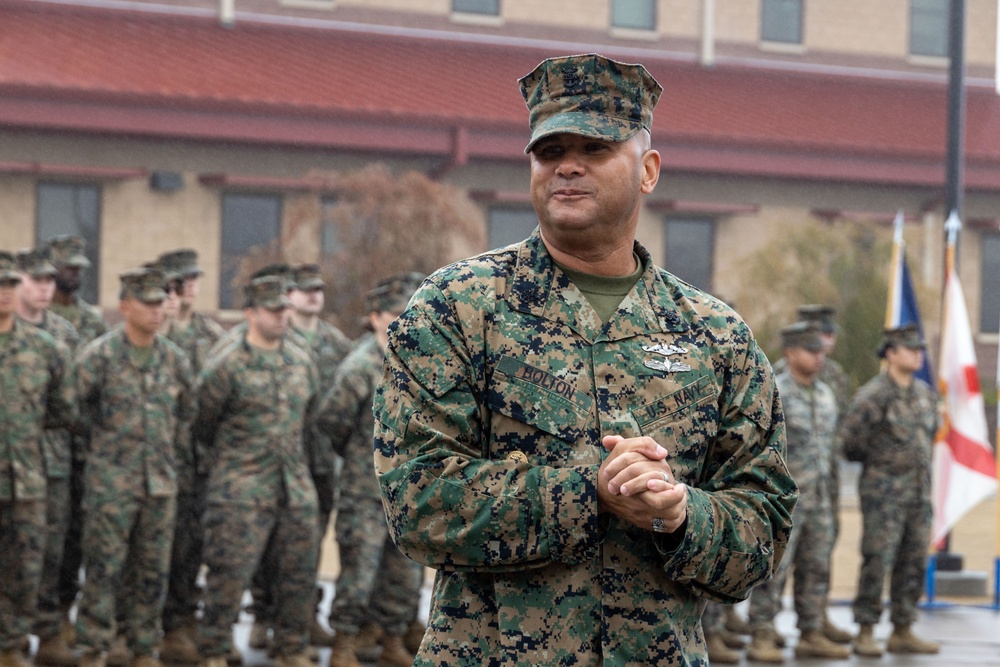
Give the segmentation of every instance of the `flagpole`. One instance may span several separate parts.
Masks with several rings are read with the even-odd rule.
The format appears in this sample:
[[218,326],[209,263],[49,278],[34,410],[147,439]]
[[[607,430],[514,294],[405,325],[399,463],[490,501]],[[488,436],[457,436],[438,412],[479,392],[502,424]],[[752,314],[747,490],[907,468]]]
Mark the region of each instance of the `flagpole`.
[[[946,236],[944,293],[947,294],[949,283],[952,279],[955,268],[957,239],[961,224],[957,210],[952,208],[943,228]],[[934,559],[936,568],[942,571],[959,572],[964,569],[964,559],[962,555],[950,552],[950,542],[951,532],[949,531],[944,537]],[[945,357],[945,346],[947,342],[945,335],[945,325],[948,321],[948,299],[945,297],[942,312],[942,320],[939,359],[939,365]],[[939,372],[938,377],[938,387],[939,395],[946,398],[948,394],[948,389]]]
[[[1000,495],[995,499],[996,507],[996,518],[997,524],[995,554],[994,571],[994,598],[993,605],[994,609],[1000,609]],[[998,344],[997,361],[996,387],[997,409],[997,426],[994,452],[997,463],[997,479],[1000,480],[1000,456],[996,456],[1000,449],[1000,344]]]
[[884,326],[887,330],[895,325],[895,317],[899,306],[901,285],[898,284],[900,279],[900,264],[902,257],[904,240],[903,235],[904,213],[901,207],[897,212],[894,222],[893,244],[892,248],[890,285],[887,296],[887,303]]

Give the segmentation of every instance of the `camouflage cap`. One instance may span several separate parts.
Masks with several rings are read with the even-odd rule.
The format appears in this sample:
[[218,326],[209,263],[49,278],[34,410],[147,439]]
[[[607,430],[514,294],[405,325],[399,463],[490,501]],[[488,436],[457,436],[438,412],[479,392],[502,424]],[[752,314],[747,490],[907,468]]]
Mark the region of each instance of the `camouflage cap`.
[[416,272],[408,272],[393,275],[378,282],[374,288],[366,294],[366,312],[403,312],[413,294],[423,281],[426,275]]
[[91,263],[85,254],[85,242],[83,238],[75,235],[58,235],[48,239],[47,244],[51,261],[57,266],[62,265],[83,268],[91,267]]
[[184,278],[196,277],[204,273],[203,269],[198,265],[197,260],[198,256],[196,251],[192,249],[177,249],[160,254],[158,261],[161,267],[166,273],[175,273]]
[[926,344],[921,334],[918,326],[914,323],[909,323],[898,327],[884,329],[883,338],[876,351],[879,357],[884,357],[885,353],[889,348],[896,347],[906,347],[912,349],[926,349]]
[[279,310],[290,306],[290,302],[286,294],[286,281],[279,275],[269,275],[253,279],[244,287],[245,299],[245,307],[251,308],[260,307],[269,310]]
[[254,271],[250,276],[251,281],[261,277],[276,276],[280,277],[283,281],[287,290],[291,286],[292,280],[292,269],[289,264],[282,262],[279,262],[266,265]]
[[651,130],[653,110],[663,89],[642,65],[621,63],[597,54],[590,54],[551,58],[543,61],[532,72],[519,79],[520,90],[529,110],[529,119],[532,135],[524,153],[530,153],[535,142],[554,134],[566,133],[619,142],[627,140],[642,129]]
[[0,282],[12,282],[17,283],[21,282],[21,277],[15,257],[12,253],[5,251],[0,251]]
[[823,350],[825,346],[820,335],[820,329],[816,322],[807,320],[795,322],[784,327],[780,331],[783,348],[802,348],[812,352],[818,352]]
[[59,272],[56,268],[50,261],[48,252],[46,248],[38,248],[34,249],[24,249],[19,251],[16,255],[16,259],[19,270],[35,278],[46,276],[54,276]]
[[161,258],[143,263],[142,267],[148,269],[160,270],[164,276],[164,286],[172,282],[177,282],[183,280],[183,275],[173,268],[167,268],[161,257]]
[[301,264],[296,266],[292,270],[292,280],[294,287],[300,290],[310,290],[323,288],[325,283],[321,275],[321,270],[319,264]]
[[164,289],[165,281],[164,273],[157,268],[136,268],[124,272],[119,275],[121,283],[121,297],[131,297],[146,303],[155,303],[164,301],[167,295]]
[[802,320],[813,321],[817,323],[822,333],[837,333],[837,325],[834,318],[836,311],[834,307],[826,305],[816,304],[806,304],[798,307],[797,311],[799,316]]

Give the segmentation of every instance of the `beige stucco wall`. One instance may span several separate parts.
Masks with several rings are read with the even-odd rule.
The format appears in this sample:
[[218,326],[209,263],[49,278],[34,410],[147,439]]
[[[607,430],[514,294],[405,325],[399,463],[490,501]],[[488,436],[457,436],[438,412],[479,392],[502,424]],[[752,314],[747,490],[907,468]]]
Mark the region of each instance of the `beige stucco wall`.
[[0,249],[14,252],[22,248],[28,248],[34,245],[35,238],[35,180],[30,177],[12,175],[0,176]]

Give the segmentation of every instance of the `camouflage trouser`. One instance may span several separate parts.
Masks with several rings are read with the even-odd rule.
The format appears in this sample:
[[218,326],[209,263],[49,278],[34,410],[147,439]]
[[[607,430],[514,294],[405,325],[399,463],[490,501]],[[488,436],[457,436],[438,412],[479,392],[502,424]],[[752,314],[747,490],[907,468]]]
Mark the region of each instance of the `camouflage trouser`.
[[199,475],[196,479],[193,489],[179,492],[177,498],[176,528],[172,548],[167,592],[163,615],[163,630],[168,632],[182,626],[197,609],[199,591],[196,584],[198,572],[203,561],[203,535],[202,520],[205,508],[205,492],[208,476]]
[[704,634],[720,633],[724,628],[724,616],[727,605],[720,603],[709,601],[707,603],[701,619],[702,626]]
[[[80,571],[82,564],[82,554],[81,541],[83,525],[83,512],[82,508],[84,461],[74,456],[70,476],[70,488],[69,519],[68,528],[66,532],[59,578],[58,590],[59,600],[62,605],[68,607],[74,603],[79,592],[80,584]],[[74,447],[78,447],[76,440],[74,436]]]
[[43,500],[31,501],[0,500],[0,577],[4,581],[0,587],[0,652],[18,648],[23,638],[31,632],[31,622],[35,613],[43,560],[46,520],[46,504]]
[[[253,601],[252,610],[256,622],[271,628],[275,614],[276,600],[276,584],[275,565],[272,550],[269,544],[252,579],[251,592]],[[335,504],[336,486],[336,473],[312,475],[318,498],[318,517],[317,568],[321,558],[322,542],[328,528],[331,514]],[[322,599],[322,590],[317,588],[317,609]]]
[[44,561],[39,590],[37,614],[34,624],[34,633],[42,639],[50,638],[59,633],[64,616],[62,610],[59,592],[59,581],[66,535],[70,518],[70,477],[56,478],[49,477],[47,481],[46,492],[46,536]]
[[876,624],[881,616],[883,591],[886,575],[891,573],[890,590],[890,621],[896,625],[910,625],[916,620],[917,604],[923,592],[927,553],[932,519],[932,508],[929,500],[917,490],[896,488],[892,478],[867,478],[863,476],[860,486],[860,500],[863,517],[863,530],[861,548],[863,561],[860,572],[857,593],[853,606],[854,620],[860,624]]
[[[77,622],[77,643],[86,650],[108,650],[116,635],[116,616],[127,620],[125,635],[130,649],[137,655],[150,655],[159,643],[160,625],[175,518],[175,497],[142,497],[122,496],[108,502],[99,502],[84,498],[85,516],[82,543],[86,576],[81,597]],[[125,609],[116,609],[120,603]]]
[[367,621],[379,623],[389,635],[403,635],[409,622],[415,617],[420,598],[423,570],[419,564],[406,558],[389,539],[384,511],[380,501],[366,498],[360,500],[342,494],[336,522],[336,532],[340,555],[341,571],[335,586],[335,595],[330,616],[330,627],[339,632],[357,633],[361,625]]
[[825,607],[829,589],[831,557],[835,538],[834,517],[830,507],[804,509],[797,506],[793,512],[793,526],[782,562],[774,577],[754,589],[751,597],[748,620],[753,629],[773,628],[775,617],[781,609],[781,597],[790,570],[793,570],[793,584],[794,606],[797,616],[797,627],[802,631],[821,629],[825,615]]
[[205,594],[204,616],[199,627],[199,648],[205,658],[224,655],[232,648],[232,626],[237,620],[242,596],[269,545],[273,562],[276,606],[273,619],[275,654],[288,656],[300,653],[307,647],[309,623],[312,616],[317,563],[317,510],[315,505],[300,507],[257,507],[209,503],[204,516],[205,536],[204,560],[208,566]]

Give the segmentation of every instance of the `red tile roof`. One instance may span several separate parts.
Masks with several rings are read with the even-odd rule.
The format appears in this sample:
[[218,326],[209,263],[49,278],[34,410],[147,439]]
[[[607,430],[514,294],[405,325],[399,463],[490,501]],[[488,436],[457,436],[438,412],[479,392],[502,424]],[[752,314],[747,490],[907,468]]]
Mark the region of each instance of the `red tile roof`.
[[[466,158],[522,160],[528,117],[515,82],[552,51],[539,45],[411,36],[240,21],[228,29],[213,18],[83,8],[19,0],[0,0],[0,126],[210,140],[263,142],[365,151],[446,155],[457,150]],[[666,89],[654,121],[655,144],[663,150],[665,169],[911,185],[943,184],[947,87],[942,83],[720,65],[713,69],[651,53],[606,51],[609,56],[642,61]],[[967,93],[967,187],[1000,190],[1000,99],[992,90],[974,86]]]

